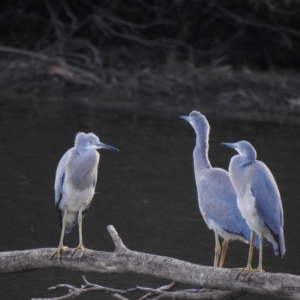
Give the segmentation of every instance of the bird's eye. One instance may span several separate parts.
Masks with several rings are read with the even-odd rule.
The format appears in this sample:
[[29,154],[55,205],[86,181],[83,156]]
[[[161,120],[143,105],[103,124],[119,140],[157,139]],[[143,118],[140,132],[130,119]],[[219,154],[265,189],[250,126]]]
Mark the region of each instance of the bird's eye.
[[93,144],[93,141],[91,140],[90,139],[89,144]]

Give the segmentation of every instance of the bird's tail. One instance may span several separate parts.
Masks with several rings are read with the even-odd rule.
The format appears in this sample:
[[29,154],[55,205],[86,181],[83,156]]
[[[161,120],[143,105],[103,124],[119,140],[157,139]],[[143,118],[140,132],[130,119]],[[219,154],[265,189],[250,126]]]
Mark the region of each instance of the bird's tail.
[[65,230],[65,234],[67,234],[71,232],[73,226],[71,227],[66,227]]
[[255,234],[254,243],[255,248],[259,249],[260,248],[259,239],[259,235]]
[[273,244],[273,248],[275,255],[278,255],[283,258],[286,251],[285,242],[284,233],[283,235],[283,230],[281,227],[281,231],[279,235],[273,233],[273,236],[276,242],[276,243]]
[[286,250],[285,244],[285,240],[283,232],[282,232],[280,236],[279,245],[280,253],[278,254],[282,257],[284,257]]
[[65,233],[67,234],[71,232],[73,227],[77,224],[77,220],[76,219],[72,222],[71,220],[71,222],[67,222],[66,226],[65,227]]
[[[67,224],[65,230],[65,234],[66,234],[70,233],[74,225],[72,226],[71,226]],[[60,228],[62,231],[62,218],[63,217],[59,216],[59,222]]]
[[[76,214],[72,216],[72,215],[69,214],[69,217],[65,227],[65,234],[66,234],[70,233],[72,229],[77,223],[77,218]],[[60,210],[58,210],[58,215],[60,228],[62,231],[63,223],[63,216]]]

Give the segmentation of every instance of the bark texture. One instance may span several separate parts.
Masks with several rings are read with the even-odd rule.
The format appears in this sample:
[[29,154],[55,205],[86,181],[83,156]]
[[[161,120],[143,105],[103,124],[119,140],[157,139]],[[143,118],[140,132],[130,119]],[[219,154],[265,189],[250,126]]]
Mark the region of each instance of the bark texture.
[[107,229],[111,235],[116,247],[115,252],[105,252],[90,250],[87,249],[81,257],[71,257],[69,252],[63,253],[59,262],[56,257],[50,260],[48,258],[54,249],[48,248],[19,251],[4,252],[0,253],[0,274],[9,273],[24,272],[41,269],[54,268],[60,268],[70,270],[86,272],[95,272],[107,274],[117,273],[119,274],[132,273],[157,277],[191,285],[206,288],[230,291],[240,291],[290,299],[300,299],[300,276],[278,273],[255,273],[250,277],[246,275],[242,275],[237,278],[238,271],[236,270],[215,268],[198,265],[172,258],[132,251],[125,247],[114,228],[110,225]]

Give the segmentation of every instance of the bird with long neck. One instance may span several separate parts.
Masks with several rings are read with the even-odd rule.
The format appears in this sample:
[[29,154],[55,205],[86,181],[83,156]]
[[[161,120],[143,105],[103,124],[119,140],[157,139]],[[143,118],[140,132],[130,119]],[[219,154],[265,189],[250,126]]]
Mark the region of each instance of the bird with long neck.
[[[228,172],[219,168],[212,168],[208,156],[208,143],[210,127],[208,122],[205,116],[196,111],[192,111],[189,116],[182,116],[181,118],[189,122],[195,130],[196,136],[196,145],[193,152],[194,169],[198,200],[199,209],[208,228],[214,230],[215,234],[215,245],[214,266],[224,267],[223,266],[228,246],[230,240],[239,240],[247,243],[250,237],[250,230],[245,221],[242,217],[237,206],[237,195],[231,183]],[[219,235],[224,239],[221,248],[219,241]],[[257,240],[255,244],[257,247]]]
[[76,135],[74,147],[68,150],[63,156],[59,162],[56,172],[55,183],[55,204],[61,228],[61,236],[58,248],[53,252],[49,258],[50,259],[56,254],[58,255],[58,259],[60,259],[60,252],[67,250],[67,247],[63,246],[64,234],[70,232],[74,226],[78,223],[79,231],[79,245],[75,248],[71,254],[73,254],[79,249],[81,249],[83,254],[85,247],[84,249],[82,238],[82,221],[90,206],[94,193],[97,180],[97,173],[100,156],[96,150],[99,149],[119,150],[111,146],[101,143],[98,137],[92,133],[86,134],[81,132]]
[[208,142],[210,127],[205,117],[201,117],[198,115],[192,112],[190,116],[190,117],[194,117],[194,121],[192,126],[194,127],[196,135],[196,145],[193,152],[194,166],[196,181],[197,177],[201,176],[203,172],[207,169],[208,169],[212,168],[208,157],[208,149],[209,147]]
[[[283,257],[286,250],[283,229],[283,209],[280,194],[275,180],[271,172],[264,163],[256,159],[256,151],[252,145],[246,141],[241,141],[236,143],[221,143],[224,145],[232,148],[236,150],[239,154],[232,157],[229,166],[229,172],[232,183],[237,193],[237,200],[239,209],[242,215],[251,229],[251,235],[247,267],[241,269],[241,274],[251,274],[254,272],[263,272],[263,241],[265,237],[273,246],[274,254]],[[259,236],[260,244],[258,269],[252,269],[253,240],[255,232]]]

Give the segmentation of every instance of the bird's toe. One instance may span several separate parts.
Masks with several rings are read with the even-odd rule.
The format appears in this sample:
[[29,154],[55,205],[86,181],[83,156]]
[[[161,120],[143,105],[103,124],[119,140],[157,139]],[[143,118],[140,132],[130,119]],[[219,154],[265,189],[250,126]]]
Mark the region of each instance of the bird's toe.
[[83,254],[85,250],[85,247],[81,244],[82,245],[78,245],[71,253],[70,256],[74,256],[74,254],[78,251],[76,250],[81,250],[81,252],[78,257],[82,257]]
[[58,259],[59,261],[60,259],[60,253],[63,252],[68,251],[69,248],[66,246],[61,246],[63,245],[59,246],[49,257],[48,260],[52,259],[57,253]]
[[252,268],[249,266],[247,266],[243,268],[236,268],[232,270],[237,271],[239,271],[236,276],[235,278],[236,280],[240,277],[238,276],[249,274],[247,273],[252,271]]
[[253,269],[244,274],[244,275],[248,275],[248,281],[254,273],[262,272],[266,272],[262,269],[260,268],[256,269]]
[[256,269],[252,269],[251,267],[246,267],[244,268],[240,268],[234,269],[232,270],[237,270],[239,271],[235,279],[237,280],[239,277],[239,276],[243,275],[244,276],[248,276],[247,279],[248,281],[254,273],[261,272],[266,272],[260,268]]

